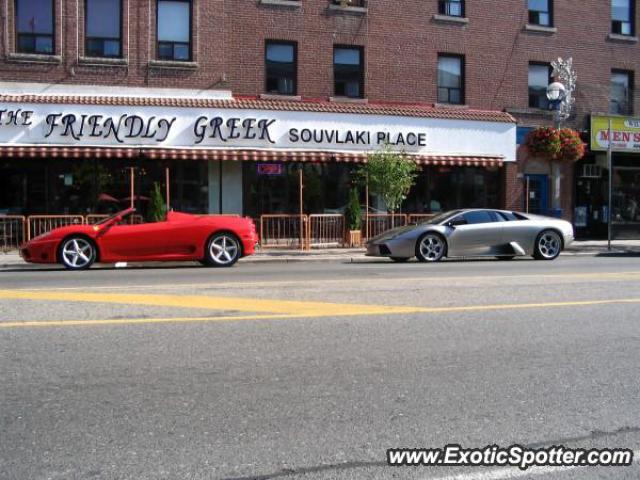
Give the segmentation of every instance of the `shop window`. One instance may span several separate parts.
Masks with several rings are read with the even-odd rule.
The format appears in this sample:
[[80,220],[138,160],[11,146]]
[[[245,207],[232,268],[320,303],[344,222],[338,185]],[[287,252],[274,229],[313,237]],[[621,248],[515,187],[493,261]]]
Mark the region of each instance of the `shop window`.
[[54,54],[54,9],[53,0],[16,0],[15,4],[16,20],[16,50],[20,53],[43,54]]
[[187,61],[191,60],[191,0],[158,0],[157,7],[157,56],[159,60]]
[[85,55],[92,57],[121,57],[122,53],[121,44],[121,31],[122,17],[121,0],[85,0]]
[[635,2],[632,0],[612,0],[611,5],[612,29],[612,33],[622,35],[628,35],[630,36],[634,34],[634,28]]
[[547,87],[552,81],[551,74],[552,70],[550,64],[529,63],[528,79],[529,107],[541,109],[548,109],[549,105],[546,93]]
[[267,41],[265,47],[266,93],[286,95],[295,95],[297,87],[296,83],[297,71],[297,47],[295,43],[289,42]]
[[439,55],[438,60],[438,65],[437,86],[438,90],[437,97],[439,103],[460,104],[464,104],[464,58],[461,56],[443,55]]
[[464,2],[461,0],[439,0],[438,5],[439,14],[443,15],[460,17],[464,17]]
[[552,0],[528,0],[528,24],[551,27],[553,23]]
[[336,96],[340,96],[354,98],[363,98],[364,94],[364,74],[363,49],[360,47],[350,47],[336,46],[334,49],[334,92]]
[[611,74],[610,87],[610,100],[609,113],[624,115],[629,115],[633,114],[633,76],[632,72],[625,71],[613,70]]

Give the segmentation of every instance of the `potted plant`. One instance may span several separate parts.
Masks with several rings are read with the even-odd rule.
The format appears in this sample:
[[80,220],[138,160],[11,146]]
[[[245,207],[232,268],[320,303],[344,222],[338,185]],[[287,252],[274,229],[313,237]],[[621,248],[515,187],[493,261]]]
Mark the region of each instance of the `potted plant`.
[[346,233],[347,233],[345,241],[346,245],[351,248],[356,247],[360,247],[362,244],[362,217],[358,191],[357,187],[353,186],[349,191],[349,196],[347,205],[345,211]]
[[161,186],[156,182],[154,182],[153,190],[151,195],[151,199],[149,207],[149,216],[152,222],[160,222],[165,220],[166,212],[166,207],[163,196],[161,192]]

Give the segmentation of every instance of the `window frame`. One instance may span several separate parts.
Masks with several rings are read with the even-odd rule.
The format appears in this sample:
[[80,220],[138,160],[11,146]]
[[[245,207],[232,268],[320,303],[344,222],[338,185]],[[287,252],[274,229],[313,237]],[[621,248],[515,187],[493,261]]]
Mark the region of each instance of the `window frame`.
[[[627,111],[622,113],[616,112],[609,112],[613,114],[625,115],[629,116],[634,114],[634,92],[635,78],[634,71],[621,69],[617,69],[613,68],[610,74],[610,87],[609,104],[611,105],[613,99],[612,94],[612,78],[614,74],[621,74],[626,75],[628,80],[627,95]],[[608,110],[611,110],[610,106]]]
[[[26,0],[14,0],[13,4],[14,10],[14,15],[13,15],[15,35],[14,41],[15,43],[14,48],[16,53],[31,55],[56,55],[56,38],[57,34],[56,23],[56,0],[51,0],[52,30],[51,34],[42,34],[20,33],[18,25],[19,24],[18,17],[18,3]],[[37,50],[31,51],[26,51],[20,50],[20,36],[27,36],[32,38],[43,37],[51,37],[52,47],[51,52],[38,52]]]
[[119,51],[117,55],[101,55],[97,56],[89,53],[88,45],[90,40],[101,40],[103,43],[103,51],[104,49],[104,40],[116,40],[116,38],[102,37],[90,37],[88,34],[88,26],[87,26],[89,18],[88,13],[88,3],[92,0],[84,0],[84,33],[85,41],[84,48],[85,56],[93,58],[123,58],[123,48],[124,14],[123,10],[124,4],[124,0],[116,0],[120,3],[119,21],[120,33],[117,39],[119,43]]
[[[461,54],[438,53],[436,69],[436,97],[437,103],[452,105],[465,105],[466,99],[466,76],[465,72],[466,68],[465,55]],[[440,100],[439,92],[440,88],[447,88],[447,98],[450,98],[450,90],[454,90],[449,87],[441,87],[438,82],[439,64],[441,58],[454,58],[460,60],[460,89],[460,102],[454,103],[449,101],[445,102]]]
[[[342,98],[365,99],[365,55],[364,46],[359,45],[333,44],[333,56],[332,60],[333,72],[333,92],[334,96]],[[336,70],[335,53],[336,49],[343,49],[358,50],[360,57],[359,86],[359,96],[339,95],[336,92]],[[340,65],[346,65],[345,63]]]
[[528,11],[527,20],[528,24],[542,27],[546,27],[550,28],[554,27],[554,7],[553,0],[547,0],[547,6],[548,10],[542,13],[548,13],[549,17],[549,24],[543,24],[539,22],[533,22],[531,17],[532,13],[542,12],[538,10],[533,10],[529,9],[529,0],[525,0],[527,1],[527,13]]
[[550,63],[544,62],[533,61],[529,61],[527,68],[527,87],[528,107],[541,110],[548,110],[549,108],[548,99],[546,99],[546,91],[545,94],[545,98],[547,102],[546,107],[536,106],[531,106],[531,86],[529,83],[529,71],[531,66],[543,66],[547,67],[549,73],[547,87],[553,82],[553,69]]
[[[177,62],[193,62],[193,6],[194,0],[156,0],[156,36],[155,40],[156,46],[156,59],[160,61]],[[163,1],[170,1],[175,2],[188,3],[189,7],[189,35],[188,50],[189,54],[187,59],[175,59],[175,45],[184,45],[184,42],[178,42],[160,41],[159,36],[159,4]],[[165,58],[160,55],[160,43],[171,44],[172,46],[172,50],[173,54],[172,58]]]
[[[466,18],[465,0],[438,0],[438,14],[448,16],[459,18]],[[461,15],[454,15],[450,13],[447,13],[447,6],[451,3],[459,3],[460,7]]]
[[[296,96],[298,91],[298,42],[287,40],[280,40],[266,39],[265,42],[264,54],[265,90],[266,94],[290,96]],[[293,75],[293,93],[279,93],[281,92],[274,93],[269,91],[268,84],[267,56],[268,46],[271,44],[287,45],[293,47],[293,64],[294,68]]]
[[622,33],[622,31],[616,31],[614,27],[615,24],[618,23],[622,24],[622,21],[614,20],[613,15],[613,1],[611,1],[611,10],[610,14],[611,20],[611,33],[624,36],[631,37],[635,36],[636,27],[635,23],[636,7],[636,0],[629,0],[629,15],[630,33]]
[[[472,210],[465,212],[461,214],[467,223],[465,225],[485,225],[495,223],[499,223],[497,219],[494,216],[492,211],[484,209],[480,209],[478,210]],[[480,213],[484,214],[488,217],[489,221],[477,222],[469,222],[467,216],[470,215],[478,214]]]

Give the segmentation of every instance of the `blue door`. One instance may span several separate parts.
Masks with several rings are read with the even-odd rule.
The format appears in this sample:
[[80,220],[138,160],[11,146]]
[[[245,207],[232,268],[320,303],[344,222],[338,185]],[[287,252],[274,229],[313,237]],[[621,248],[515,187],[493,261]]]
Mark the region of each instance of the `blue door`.
[[[548,209],[548,175],[526,175],[525,195],[528,195],[528,212],[536,214],[546,214]],[[527,205],[527,200],[525,197],[525,209]]]

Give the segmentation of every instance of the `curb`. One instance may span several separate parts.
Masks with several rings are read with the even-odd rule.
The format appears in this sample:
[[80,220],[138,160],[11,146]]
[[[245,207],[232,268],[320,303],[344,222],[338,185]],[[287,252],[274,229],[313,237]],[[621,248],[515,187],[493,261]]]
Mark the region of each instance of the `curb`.
[[[287,255],[277,256],[252,256],[240,261],[240,264],[275,263],[283,263],[281,264],[296,263],[315,262],[368,263],[385,260],[380,257],[366,257],[364,254],[356,256],[347,256],[314,254],[316,255],[285,256]],[[602,254],[621,255],[640,255],[640,250],[636,249],[632,250],[627,250],[615,249],[610,251],[598,249],[593,250],[565,251],[561,253],[561,256],[597,256]],[[17,262],[15,263],[0,263],[0,271],[5,270],[24,270],[56,267],[54,265],[29,264],[24,262]],[[187,262],[136,262],[129,266],[159,266],[173,264],[183,264]]]

